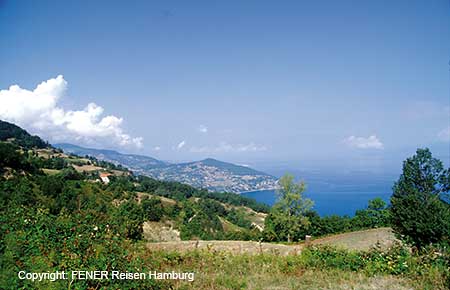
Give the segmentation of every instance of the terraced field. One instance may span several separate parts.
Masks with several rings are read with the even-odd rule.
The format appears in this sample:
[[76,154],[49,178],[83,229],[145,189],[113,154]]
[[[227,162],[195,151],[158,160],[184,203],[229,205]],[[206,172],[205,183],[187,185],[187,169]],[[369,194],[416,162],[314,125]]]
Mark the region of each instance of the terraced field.
[[[298,254],[307,243],[289,244],[262,243],[251,241],[172,241],[167,242],[148,243],[146,247],[150,250],[172,250],[185,252],[186,251],[198,249],[207,249],[213,251],[225,251],[236,254],[249,253],[247,254],[270,253],[281,255]],[[351,250],[366,250],[376,246],[383,248],[388,248],[397,240],[394,235],[391,228],[380,228],[378,229],[373,229],[340,234],[313,240],[309,243],[317,244],[331,245]]]

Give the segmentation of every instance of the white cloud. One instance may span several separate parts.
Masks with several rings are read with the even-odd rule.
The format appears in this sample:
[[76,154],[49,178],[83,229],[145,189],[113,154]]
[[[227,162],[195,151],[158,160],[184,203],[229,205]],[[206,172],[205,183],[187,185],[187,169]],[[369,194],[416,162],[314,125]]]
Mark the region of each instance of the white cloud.
[[160,151],[161,149],[161,147],[160,146],[156,146],[152,149],[155,151]]
[[0,119],[15,123],[54,142],[66,142],[77,141],[89,144],[111,144],[111,142],[121,146],[129,146],[142,147],[142,137],[132,137],[124,132],[121,126],[123,119],[112,115],[102,117],[104,109],[94,103],[90,103],[82,110],[66,110],[58,106],[58,102],[67,89],[67,83],[61,74],[58,77],[50,79],[41,83],[33,90],[22,89],[17,85],[10,86],[10,88],[5,90],[0,90]]
[[235,145],[229,144],[225,142],[221,142],[218,146],[212,147],[207,146],[199,147],[192,147],[191,146],[190,151],[194,153],[212,153],[235,152],[250,152],[267,151],[267,147],[263,145],[258,145],[252,142],[248,144],[239,144]]
[[185,145],[186,143],[184,140],[180,142],[177,146],[177,150],[178,150],[182,149]]
[[343,142],[349,146],[354,148],[365,149],[384,149],[384,146],[382,142],[378,139],[376,135],[372,135],[366,138],[364,137],[349,136],[351,137],[346,138]]
[[198,128],[198,131],[201,133],[206,133],[208,132],[208,128],[204,125],[200,125]]
[[438,133],[438,135],[439,139],[445,142],[449,142],[450,140],[450,127],[447,128],[442,130]]

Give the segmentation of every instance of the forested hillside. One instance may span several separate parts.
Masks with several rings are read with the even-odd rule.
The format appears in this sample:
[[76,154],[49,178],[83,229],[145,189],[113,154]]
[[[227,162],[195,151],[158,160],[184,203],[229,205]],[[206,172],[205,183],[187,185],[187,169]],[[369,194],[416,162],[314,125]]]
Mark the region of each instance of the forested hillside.
[[[300,198],[304,185],[294,185],[289,175],[281,180],[282,189],[279,203],[271,209],[255,200],[231,193],[210,192],[176,182],[160,181],[144,176],[136,176],[126,168],[91,157],[68,155],[13,125],[4,123],[2,136],[6,136],[0,145],[0,289],[98,289],[104,287],[114,289],[163,289],[174,288],[174,282],[153,280],[110,280],[42,281],[20,280],[17,275],[18,271],[39,272],[69,271],[85,269],[130,272],[146,272],[157,269],[171,271],[178,267],[199,273],[206,267],[208,276],[200,276],[196,285],[202,289],[212,284],[224,283],[230,288],[242,288],[250,278],[259,286],[254,267],[243,272],[248,273],[248,278],[233,272],[236,267],[252,267],[264,265],[265,269],[276,269],[276,278],[283,280],[285,276],[293,277],[296,271],[331,269],[342,271],[363,271],[369,275],[376,274],[405,275],[423,286],[443,289],[450,278],[448,267],[448,251],[437,248],[428,255],[412,255],[406,248],[398,246],[387,252],[376,249],[370,252],[352,253],[327,247],[306,248],[298,257],[279,258],[276,251],[269,255],[252,258],[246,256],[232,257],[207,250],[189,254],[180,254],[160,250],[149,243],[143,248],[144,243],[158,241],[158,231],[166,230],[181,240],[207,240],[298,241],[311,234],[317,236],[360,229],[390,225],[390,210],[379,200],[374,200],[352,218],[334,216],[321,218]],[[448,242],[448,235],[439,240],[441,246]],[[214,276],[211,272],[221,272],[220,276]],[[438,202],[437,209],[443,206]],[[231,281],[225,277],[234,277]]]
[[13,124],[0,120],[0,141],[8,141],[28,149],[33,148],[45,148],[51,146],[47,142],[43,141],[40,137],[31,135],[27,132],[21,128]]
[[[0,288],[5,289],[5,285],[14,285],[16,270],[23,268],[32,269],[37,267],[68,264],[81,269],[107,263],[115,257],[125,255],[131,241],[143,240],[143,225],[145,221],[158,222],[170,222],[183,239],[257,239],[261,232],[252,225],[250,212],[268,212],[268,207],[258,203],[252,199],[229,193],[217,193],[196,189],[190,186],[174,182],[165,182],[142,176],[135,176],[125,168],[100,160],[64,154],[59,150],[53,148],[36,136],[32,136],[17,126],[2,121],[0,149],[0,204],[1,218],[0,246],[1,282]],[[171,199],[172,203],[162,203],[162,198]],[[107,182],[98,177],[107,176]],[[97,260],[99,254],[103,259]]]
[[70,153],[81,156],[86,156],[86,155],[94,157],[97,159],[106,161],[112,163],[116,164],[120,164],[138,173],[144,170],[166,166],[167,163],[148,156],[139,155],[133,154],[123,154],[113,150],[98,149],[90,148],[83,147],[72,144],[66,143],[62,143],[58,144],[54,144],[55,147],[60,148],[64,150],[64,152]]
[[64,152],[81,156],[91,156],[97,159],[113,163],[127,168],[140,175],[150,176],[159,180],[180,182],[186,184],[199,188],[204,188],[212,191],[240,193],[240,192],[273,189],[277,187],[277,178],[268,174],[253,169],[248,167],[225,162],[210,158],[198,161],[185,163],[168,163],[148,156],[132,154],[125,154],[110,150],[87,148],[71,144],[61,143],[54,146],[65,151]]

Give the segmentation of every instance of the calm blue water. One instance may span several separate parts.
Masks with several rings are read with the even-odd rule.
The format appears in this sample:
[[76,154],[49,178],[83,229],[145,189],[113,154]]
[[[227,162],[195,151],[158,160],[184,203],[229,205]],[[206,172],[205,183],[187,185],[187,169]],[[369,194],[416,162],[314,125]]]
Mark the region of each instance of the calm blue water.
[[[314,208],[321,216],[334,214],[341,215],[346,215],[353,216],[357,209],[362,209],[367,207],[368,201],[376,197],[380,197],[388,203],[392,192],[393,178],[366,176],[357,176],[352,178],[348,176],[338,176],[340,177],[318,178],[310,178],[310,183],[307,182],[307,189],[304,196],[314,201]],[[243,193],[242,195],[253,198],[260,202],[270,205],[274,204],[276,200],[276,195],[274,190],[265,190]]]
[[[353,216],[356,210],[365,208],[369,200],[379,196],[388,203],[392,193],[364,192],[358,191],[360,192],[340,192],[312,193],[306,194],[304,195],[314,201],[314,205],[313,209],[317,211],[321,216],[334,214],[341,215],[346,215]],[[276,200],[275,190],[265,190],[261,191],[243,193],[242,195],[253,198],[260,202],[270,205],[274,204]]]

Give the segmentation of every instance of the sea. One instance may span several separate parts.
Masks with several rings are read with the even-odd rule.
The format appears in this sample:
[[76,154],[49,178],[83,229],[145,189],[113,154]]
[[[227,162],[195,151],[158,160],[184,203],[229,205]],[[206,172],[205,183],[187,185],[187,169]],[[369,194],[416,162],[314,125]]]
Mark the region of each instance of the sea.
[[[342,215],[354,216],[356,210],[367,208],[368,201],[379,196],[388,204],[392,193],[392,188],[395,181],[399,175],[375,175],[367,173],[349,174],[344,174],[325,176],[310,175],[305,181],[307,186],[304,196],[311,199],[314,203],[313,210],[317,211],[321,216],[334,215]],[[277,200],[276,190],[262,190],[257,191],[241,193],[241,195],[253,198],[262,203],[272,206]]]

